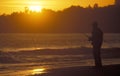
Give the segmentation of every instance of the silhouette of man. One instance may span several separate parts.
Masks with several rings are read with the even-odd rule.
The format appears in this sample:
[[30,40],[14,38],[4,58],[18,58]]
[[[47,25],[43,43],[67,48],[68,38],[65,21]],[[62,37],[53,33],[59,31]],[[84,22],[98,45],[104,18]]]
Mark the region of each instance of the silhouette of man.
[[93,49],[93,53],[95,61],[95,66],[99,68],[100,67],[102,67],[101,56],[101,52],[100,54],[101,47],[103,40],[103,33],[99,27],[98,28],[98,23],[96,22],[93,23],[92,35],[89,40],[92,42]]

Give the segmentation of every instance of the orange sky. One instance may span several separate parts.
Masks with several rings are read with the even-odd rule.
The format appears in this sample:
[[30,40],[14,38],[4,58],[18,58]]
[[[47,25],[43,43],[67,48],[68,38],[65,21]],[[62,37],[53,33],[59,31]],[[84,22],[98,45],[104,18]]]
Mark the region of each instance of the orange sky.
[[37,6],[41,6],[42,8],[46,8],[54,10],[61,10],[68,7],[72,5],[79,5],[85,7],[86,7],[90,4],[92,6],[96,3],[98,3],[100,7],[101,6],[105,6],[109,5],[114,4],[114,0],[0,0],[0,14],[5,13],[9,14],[10,13],[17,11],[23,11],[24,9],[24,7],[28,6],[26,7],[37,5]]

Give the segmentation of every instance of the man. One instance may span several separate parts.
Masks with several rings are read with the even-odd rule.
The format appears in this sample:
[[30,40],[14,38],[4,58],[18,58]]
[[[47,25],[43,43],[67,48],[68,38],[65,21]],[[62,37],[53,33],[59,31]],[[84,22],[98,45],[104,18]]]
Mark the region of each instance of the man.
[[92,35],[89,39],[92,43],[93,49],[93,53],[95,61],[95,66],[99,68],[102,67],[101,56],[100,52],[102,43],[103,41],[103,33],[99,27],[98,28],[98,23],[96,22],[93,23]]

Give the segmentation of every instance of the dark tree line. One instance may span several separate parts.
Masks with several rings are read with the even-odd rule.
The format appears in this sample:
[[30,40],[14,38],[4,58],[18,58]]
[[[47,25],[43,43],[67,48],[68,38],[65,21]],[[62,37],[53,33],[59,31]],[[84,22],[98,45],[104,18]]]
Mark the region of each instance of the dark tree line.
[[92,22],[97,21],[98,21],[99,25],[105,33],[106,32],[115,32],[119,33],[120,32],[119,27],[120,29],[120,6],[112,5],[104,7],[98,7],[98,5],[96,4],[93,9],[91,6],[89,6],[86,8],[85,8],[78,6],[72,6],[63,10],[64,11],[57,11],[57,12],[47,9],[43,9],[42,12],[39,13],[35,12],[31,12],[26,8],[25,12],[15,12],[9,15],[6,15],[4,14],[0,16],[0,32],[3,33],[23,33],[21,32],[28,33],[47,33],[75,33],[86,32],[90,32],[91,28],[91,26]]

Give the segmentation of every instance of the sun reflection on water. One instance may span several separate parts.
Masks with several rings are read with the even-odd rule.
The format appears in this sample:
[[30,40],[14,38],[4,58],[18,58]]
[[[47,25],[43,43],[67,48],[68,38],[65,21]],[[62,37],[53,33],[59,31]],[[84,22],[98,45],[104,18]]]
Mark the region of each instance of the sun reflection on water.
[[33,69],[32,72],[33,75],[40,74],[47,73],[46,68],[41,68],[39,69]]
[[[37,68],[35,69],[31,68],[31,70],[27,70],[17,71],[13,73],[10,73],[10,76],[38,76],[43,74],[48,73],[48,70],[47,72],[48,68]],[[2,75],[5,76],[9,76],[7,75]],[[29,69],[30,69],[30,68],[29,67]],[[1,76],[1,75],[0,74],[0,76]]]

